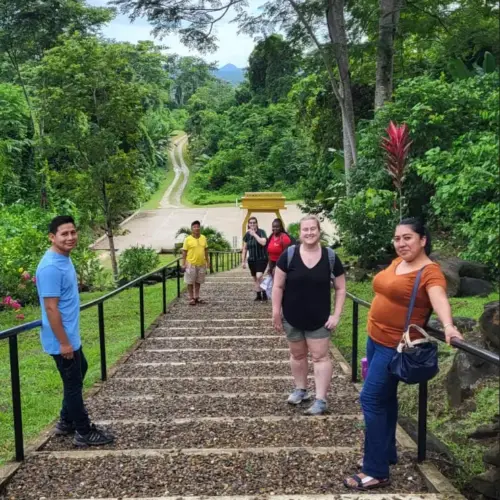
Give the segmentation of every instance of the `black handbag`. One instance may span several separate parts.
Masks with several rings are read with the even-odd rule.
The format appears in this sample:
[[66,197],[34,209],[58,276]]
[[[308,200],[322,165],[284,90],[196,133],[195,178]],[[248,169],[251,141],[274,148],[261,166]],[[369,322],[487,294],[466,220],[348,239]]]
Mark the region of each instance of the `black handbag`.
[[[403,335],[395,353],[388,367],[390,373],[399,380],[408,384],[415,384],[427,381],[431,379],[439,372],[436,340],[430,337],[425,330],[417,325],[410,323],[423,270],[423,267],[418,273],[413,288]],[[410,329],[416,330],[424,337],[413,341],[410,338]]]

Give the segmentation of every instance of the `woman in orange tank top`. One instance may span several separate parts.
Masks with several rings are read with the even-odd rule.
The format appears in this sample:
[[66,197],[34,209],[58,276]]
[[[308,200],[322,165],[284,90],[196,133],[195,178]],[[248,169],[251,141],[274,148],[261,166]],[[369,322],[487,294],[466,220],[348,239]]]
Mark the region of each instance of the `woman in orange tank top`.
[[442,323],[447,343],[454,337],[463,337],[453,324],[451,309],[446,293],[446,281],[439,265],[430,260],[431,244],[429,232],[417,218],[403,219],[396,228],[393,243],[398,256],[389,267],[376,275],[373,281],[375,296],[369,311],[367,348],[368,372],[360,397],[365,423],[365,432],[364,455],[361,466],[362,472],[346,479],[343,484],[348,488],[363,491],[390,485],[389,466],[397,463],[396,442],[396,430],[398,410],[397,391],[398,380],[388,372],[388,367],[403,333],[414,282],[419,271],[423,268],[422,274],[410,323],[424,327],[431,311],[434,310]]

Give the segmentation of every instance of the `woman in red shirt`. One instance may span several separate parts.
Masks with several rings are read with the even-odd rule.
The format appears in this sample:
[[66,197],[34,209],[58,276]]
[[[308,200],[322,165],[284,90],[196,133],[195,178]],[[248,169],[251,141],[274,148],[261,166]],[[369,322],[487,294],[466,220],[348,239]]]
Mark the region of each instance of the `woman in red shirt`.
[[272,223],[272,233],[267,243],[267,250],[269,259],[268,268],[269,274],[273,275],[276,264],[280,256],[292,243],[291,239],[284,229],[281,219],[276,218]]

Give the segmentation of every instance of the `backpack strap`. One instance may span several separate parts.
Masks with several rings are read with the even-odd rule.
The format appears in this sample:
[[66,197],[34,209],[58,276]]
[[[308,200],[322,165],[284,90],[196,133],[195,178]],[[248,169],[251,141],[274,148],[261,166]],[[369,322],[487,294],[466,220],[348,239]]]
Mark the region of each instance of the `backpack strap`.
[[288,272],[292,260],[295,253],[296,245],[291,245],[286,249],[287,253],[287,272]]
[[325,247],[327,248],[328,257],[330,268],[330,272],[332,280],[336,279],[335,278],[334,273],[334,268],[336,257],[336,255],[333,249],[329,247]]

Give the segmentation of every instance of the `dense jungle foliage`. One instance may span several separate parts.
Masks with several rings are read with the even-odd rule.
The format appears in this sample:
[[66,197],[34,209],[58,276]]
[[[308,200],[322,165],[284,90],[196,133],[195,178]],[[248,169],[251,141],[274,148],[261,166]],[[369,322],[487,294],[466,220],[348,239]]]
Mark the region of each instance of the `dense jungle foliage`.
[[[33,291],[23,291],[22,273],[32,274],[46,244],[45,225],[52,215],[63,211],[76,215],[85,244],[103,232],[112,238],[122,218],[149,199],[166,176],[168,147],[173,130],[185,130],[190,136],[189,154],[194,175],[187,196],[195,205],[234,200],[246,191],[278,190],[303,203],[307,210],[335,220],[345,250],[365,263],[374,263],[385,253],[399,202],[405,214],[421,215],[464,257],[485,262],[497,276],[500,257],[498,241],[499,204],[498,165],[498,5],[488,0],[426,0],[420,5],[409,3],[401,12],[394,41],[393,98],[375,111],[377,48],[379,34],[375,0],[346,2],[350,81],[355,121],[357,162],[345,170],[342,111],[332,89],[331,77],[340,77],[336,65],[331,75],[321,55],[331,48],[314,1],[300,6],[318,31],[319,47],[310,42],[293,11],[284,11],[281,33],[261,37],[249,58],[245,82],[236,87],[213,77],[214,66],[197,57],[179,57],[150,42],[120,43],[103,38],[100,29],[117,14],[114,8],[88,6],[84,0],[0,0],[0,296],[19,294],[19,300],[28,300]],[[390,121],[408,124],[411,143],[399,201],[380,144]],[[271,1],[257,18],[240,15],[240,26],[248,33],[269,32],[270,27],[277,26],[278,3]],[[82,288],[101,287],[97,257],[82,244],[79,258]],[[118,1],[125,9],[134,3]]]

